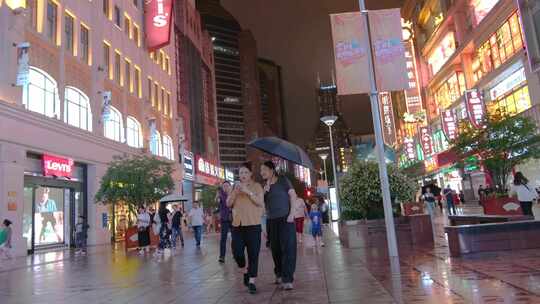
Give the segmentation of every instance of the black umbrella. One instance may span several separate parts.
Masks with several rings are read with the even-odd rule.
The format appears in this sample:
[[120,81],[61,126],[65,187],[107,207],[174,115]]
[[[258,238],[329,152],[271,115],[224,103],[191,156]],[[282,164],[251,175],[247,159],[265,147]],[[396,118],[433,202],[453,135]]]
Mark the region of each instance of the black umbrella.
[[314,167],[308,155],[303,149],[296,145],[282,139],[275,137],[266,137],[262,138],[256,139],[247,144],[252,147],[272,155],[277,156],[290,161],[297,164],[308,168],[314,171]]

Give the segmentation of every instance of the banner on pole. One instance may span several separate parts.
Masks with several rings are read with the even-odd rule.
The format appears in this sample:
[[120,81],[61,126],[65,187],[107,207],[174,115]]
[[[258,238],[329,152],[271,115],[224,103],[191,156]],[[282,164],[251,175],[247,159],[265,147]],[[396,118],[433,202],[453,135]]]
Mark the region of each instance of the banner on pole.
[[448,140],[455,140],[457,137],[457,122],[454,114],[452,110],[451,109],[447,109],[447,110],[442,111],[441,119],[442,119],[443,132]]
[[474,127],[478,129],[482,127],[484,123],[485,113],[484,105],[482,95],[476,90],[470,90],[465,93],[466,106],[470,122],[471,122]]
[[[370,46],[368,36],[365,31],[366,25],[366,18],[359,12],[353,13],[331,14],[331,21],[338,90],[339,95],[346,95],[366,93],[370,92],[368,51]],[[389,91],[397,91],[409,88],[409,84],[404,47],[402,39],[402,31],[400,9],[388,9],[384,10],[370,11],[368,15],[371,35],[371,44],[373,55],[377,86],[378,92]]]
[[369,20],[376,78],[378,91],[396,91],[409,89],[405,53],[405,49],[402,40],[402,30],[400,8],[389,9],[369,11],[368,16]]
[[420,127],[419,128],[419,133],[423,154],[424,152],[424,158],[426,158],[431,155],[433,154],[433,148],[431,134],[430,130],[428,126],[422,126]]
[[366,72],[369,71],[368,45],[366,45],[367,35],[364,30],[365,28],[365,18],[358,12],[356,13],[347,13],[330,15],[331,19],[332,33],[334,48],[334,53],[338,91],[339,95],[346,95],[368,93],[370,89],[369,74]]
[[29,54],[28,54],[30,46],[31,45],[27,42],[17,44],[17,61],[18,65],[16,81],[16,86],[26,86],[29,82]]

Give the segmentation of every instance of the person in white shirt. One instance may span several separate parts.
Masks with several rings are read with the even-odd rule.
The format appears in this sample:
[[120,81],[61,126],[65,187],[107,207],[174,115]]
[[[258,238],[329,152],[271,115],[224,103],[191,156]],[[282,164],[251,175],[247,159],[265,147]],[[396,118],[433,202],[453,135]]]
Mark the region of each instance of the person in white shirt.
[[510,196],[517,198],[521,206],[522,211],[524,215],[533,216],[532,209],[533,200],[534,201],[538,199],[538,195],[536,191],[534,186],[530,185],[528,180],[521,172],[517,172],[514,176],[514,180],[512,186],[511,184]]
[[194,201],[193,206],[188,215],[191,225],[193,229],[197,247],[200,247],[201,243],[202,232],[202,228],[204,223],[204,214],[202,208],[199,207],[199,203]]
[[150,228],[149,230],[151,220],[149,214],[144,207],[140,206],[137,218],[138,238],[139,247],[140,249],[139,253],[142,254],[144,253],[144,250],[149,251],[150,239]]

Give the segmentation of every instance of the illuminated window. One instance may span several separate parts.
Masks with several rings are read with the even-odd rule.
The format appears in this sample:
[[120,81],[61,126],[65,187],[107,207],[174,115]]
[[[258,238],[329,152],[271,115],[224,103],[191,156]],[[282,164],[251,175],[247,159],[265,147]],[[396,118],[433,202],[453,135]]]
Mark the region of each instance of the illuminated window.
[[155,130],[154,134],[151,134],[150,143],[150,150],[152,154],[158,156],[162,156],[162,149],[163,149],[161,140],[161,136],[159,132]]
[[443,66],[447,61],[454,53],[456,49],[455,37],[453,32],[449,32],[441,41],[435,49],[430,55],[428,59],[429,67],[430,65],[432,75],[435,75]]
[[124,30],[126,34],[130,39],[132,38],[131,27],[131,18],[130,20],[129,16],[125,15],[124,18]]
[[[162,86],[161,89],[160,104],[158,106],[158,110],[163,110],[165,112],[166,108],[165,110],[165,90]],[[166,112],[165,114],[167,114]]]
[[106,42],[104,42],[103,45],[103,67],[106,74],[108,75],[109,79],[112,79],[112,75],[110,57],[110,45]]
[[74,55],[74,18],[66,12],[64,19],[64,29],[65,43],[65,47],[66,51],[73,55]]
[[115,25],[121,28],[121,12],[120,8],[116,5],[114,7],[114,21]]
[[132,147],[137,148],[143,148],[142,129],[140,123],[133,117],[129,116],[127,117],[126,128],[127,144]]
[[121,54],[117,51],[115,51],[115,66],[114,71],[115,79],[119,85],[123,85],[123,83],[121,75]]
[[162,156],[170,160],[174,160],[174,152],[172,140],[168,135],[165,135],[163,138],[163,154]]
[[27,10],[29,13],[30,17],[29,21],[31,26],[33,29],[37,29],[37,4],[37,0],[26,0],[26,4]]
[[81,91],[75,88],[71,87],[66,87],[65,92],[65,96],[64,121],[68,124],[88,131],[92,131],[92,117],[90,104],[88,96]]
[[499,1],[500,0],[472,0],[471,5],[473,9],[476,22],[477,25],[487,16],[492,9]]
[[166,95],[167,99],[167,102],[169,114],[169,115],[172,119],[172,108],[171,99],[171,95],[168,91]]
[[139,67],[135,65],[134,70],[134,91],[137,96],[137,97],[142,98],[142,90],[141,85],[142,87],[141,71]]
[[161,106],[160,93],[159,86],[157,82],[154,83],[154,87],[153,94],[155,95],[154,99],[157,104],[158,111],[161,110]]
[[446,79],[442,85],[436,90],[434,95],[436,103],[439,108],[446,109],[451,105],[463,95],[466,89],[465,84],[464,74],[461,72],[455,72],[453,75]]
[[108,0],[103,0],[102,4],[103,12],[106,17],[110,19],[110,1]]
[[140,33],[139,28],[134,22],[133,24],[133,38],[135,41],[138,47],[140,47]]
[[133,85],[131,75],[131,61],[130,63],[129,59],[125,59],[125,65],[124,82],[130,93],[133,93]]
[[151,77],[148,77],[147,84],[148,82],[148,98],[150,101],[153,108],[155,105],[155,100],[154,95],[152,91],[153,91],[153,82]]
[[510,115],[512,116],[520,113],[530,108],[531,106],[531,102],[528,88],[527,84],[516,89],[492,102],[488,104],[488,111],[492,114],[499,113],[503,115]]
[[80,50],[81,58],[85,63],[90,64],[89,55],[89,29],[83,25],[81,23],[80,32]]
[[123,126],[122,117],[121,113],[115,108],[109,105],[110,113],[107,117],[104,122],[104,135],[105,137],[115,141],[122,142],[124,138]]
[[52,118],[60,118],[60,103],[58,95],[57,83],[50,75],[43,71],[34,67],[30,67],[29,72],[29,84],[23,88],[23,103],[28,110],[39,113]]
[[49,0],[47,1],[46,22],[46,34],[49,40],[55,44],[57,43],[57,23],[58,7],[56,3],[53,1]]

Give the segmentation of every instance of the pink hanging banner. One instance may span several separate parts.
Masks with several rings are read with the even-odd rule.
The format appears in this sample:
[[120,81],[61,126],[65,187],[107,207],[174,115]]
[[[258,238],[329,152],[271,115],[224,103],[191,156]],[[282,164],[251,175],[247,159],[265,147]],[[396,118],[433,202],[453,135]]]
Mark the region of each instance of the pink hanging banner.
[[401,21],[400,8],[389,9],[369,11],[368,15],[370,27],[372,48],[374,53],[375,68],[378,91],[399,91],[409,88],[409,80],[407,76],[407,70],[404,45],[402,36],[403,32]]
[[467,110],[469,119],[475,128],[482,128],[485,116],[485,110],[482,95],[476,90],[470,90],[466,92],[465,97]]
[[425,126],[421,126],[423,127],[419,127],[419,131],[418,133],[420,137],[420,140],[423,152],[425,157],[429,156],[433,154],[433,150],[431,134],[429,127]]
[[336,78],[339,95],[346,95],[366,93],[370,92],[368,52],[366,41],[367,41],[367,33],[365,33],[365,18],[358,12],[356,13],[330,14],[334,49],[334,54],[336,70]]
[[448,140],[452,140],[456,139],[457,135],[457,122],[455,118],[455,116],[452,110],[448,109],[443,111],[442,110],[441,116],[443,131]]
[[152,51],[161,48],[169,44],[170,40],[173,0],[144,0],[144,12],[145,24],[146,40],[147,50]]
[[403,141],[405,150],[405,154],[406,154],[408,159],[411,160],[416,160],[416,151],[414,139],[410,137],[405,137]]

